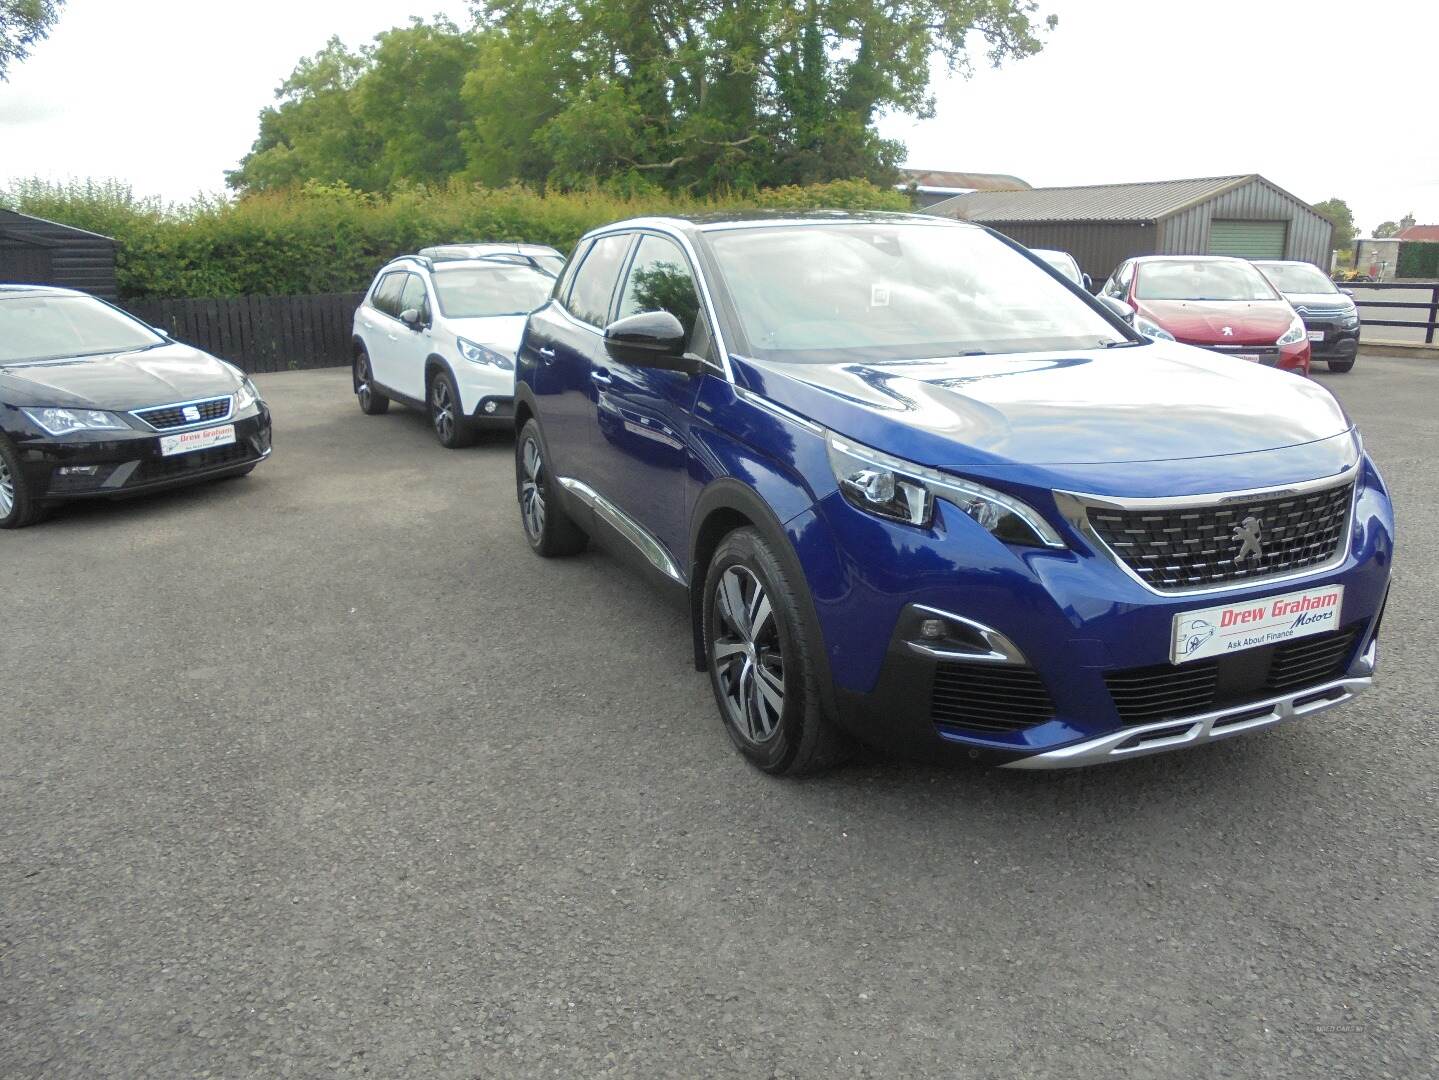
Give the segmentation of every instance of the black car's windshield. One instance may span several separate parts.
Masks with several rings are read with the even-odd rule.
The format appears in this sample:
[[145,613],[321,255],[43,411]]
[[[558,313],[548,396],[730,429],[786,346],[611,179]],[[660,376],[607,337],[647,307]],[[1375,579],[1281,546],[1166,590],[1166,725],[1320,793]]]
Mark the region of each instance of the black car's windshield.
[[1314,266],[1306,264],[1261,263],[1260,268],[1269,281],[1283,293],[1306,294],[1333,294],[1339,292],[1331,280]]
[[1032,253],[1041,259],[1076,284],[1082,284],[1082,276],[1073,257],[1065,252],[1041,249],[1032,249]]
[[716,230],[704,234],[720,268],[752,352],[762,358],[787,362],[832,362],[838,359],[886,360],[933,358],[979,353],[1022,352],[1101,347],[1126,338],[1065,287],[1018,252],[980,229],[925,224],[857,222],[813,225],[798,224]]
[[0,297],[0,365],[128,351],[162,344],[164,339],[138,321],[91,297],[59,295]]
[[498,262],[482,267],[467,266],[437,267],[432,276],[440,308],[444,315],[451,318],[471,318],[526,314],[546,302],[554,283],[554,278],[526,264]]
[[1244,301],[1277,300],[1278,296],[1260,272],[1250,263],[1239,260],[1166,260],[1141,263],[1137,269],[1136,297],[1147,300]]

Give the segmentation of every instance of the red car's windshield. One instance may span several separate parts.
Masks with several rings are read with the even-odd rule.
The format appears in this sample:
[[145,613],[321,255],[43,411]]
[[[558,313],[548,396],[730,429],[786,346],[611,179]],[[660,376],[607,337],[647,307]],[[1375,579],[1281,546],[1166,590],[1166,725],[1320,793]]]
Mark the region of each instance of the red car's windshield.
[[1244,261],[1185,260],[1165,260],[1140,264],[1137,269],[1136,298],[1144,300],[1247,301],[1276,300],[1280,298],[1261,273],[1252,265]]

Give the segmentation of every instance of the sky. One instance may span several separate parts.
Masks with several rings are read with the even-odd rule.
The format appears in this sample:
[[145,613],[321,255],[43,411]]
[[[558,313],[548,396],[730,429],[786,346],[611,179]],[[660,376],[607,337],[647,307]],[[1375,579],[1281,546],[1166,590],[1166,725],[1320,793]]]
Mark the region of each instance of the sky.
[[[908,164],[922,168],[1013,174],[1036,187],[1257,173],[1311,203],[1336,195],[1348,201],[1362,230],[1412,211],[1421,223],[1439,223],[1439,4],[1432,0],[1188,0],[1039,0],[1041,13],[1060,16],[1040,55],[991,70],[980,55],[968,81],[936,71],[934,118],[884,117],[881,132],[908,144]],[[265,0],[221,4],[207,0],[69,0],[52,35],[0,85],[0,185],[19,177],[117,177],[140,193],[175,200],[223,190],[223,174],[248,150],[257,132],[257,116],[300,57],[317,51],[333,33],[355,46],[406,18],[405,0],[347,0],[342,4]],[[422,0],[412,13],[467,20],[468,0]]]

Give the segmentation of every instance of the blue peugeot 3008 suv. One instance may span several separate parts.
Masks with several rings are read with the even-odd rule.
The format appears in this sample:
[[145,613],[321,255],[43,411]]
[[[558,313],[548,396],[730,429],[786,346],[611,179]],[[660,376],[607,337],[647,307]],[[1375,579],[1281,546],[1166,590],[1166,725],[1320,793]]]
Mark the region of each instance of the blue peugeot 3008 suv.
[[521,518],[530,546],[543,557],[574,553],[601,535],[688,596],[697,668],[708,671],[721,716],[736,746],[760,769],[797,775],[835,762],[855,739],[908,751],[945,750],[1011,767],[1048,768],[1117,761],[1248,732],[1343,702],[1370,684],[1392,561],[1394,519],[1384,485],[1347,414],[1321,385],[1240,359],[1140,337],[1099,303],[1012,243],[980,227],[910,215],[814,215],[634,219],[584,236],[547,303],[530,316],[518,355],[516,472]]

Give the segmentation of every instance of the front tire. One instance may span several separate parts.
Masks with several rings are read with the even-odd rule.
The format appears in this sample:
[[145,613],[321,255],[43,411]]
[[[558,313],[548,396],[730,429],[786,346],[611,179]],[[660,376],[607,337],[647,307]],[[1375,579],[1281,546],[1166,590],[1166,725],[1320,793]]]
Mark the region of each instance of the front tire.
[[560,505],[537,422],[532,418],[524,425],[516,442],[516,488],[525,536],[532,550],[541,557],[556,557],[577,554],[587,546],[587,536]]
[[441,369],[435,371],[431,379],[428,393],[430,420],[439,443],[447,449],[458,449],[471,445],[474,439],[473,429],[462,413],[461,400],[453,378],[448,371]]
[[377,391],[374,387],[372,371],[367,351],[361,347],[355,355],[353,367],[354,388],[362,412],[367,415],[383,415],[389,410],[390,399]]
[[821,643],[811,640],[802,620],[800,594],[767,541],[752,527],[731,532],[716,549],[704,581],[703,617],[705,653],[712,687],[725,728],[740,752],[754,765],[771,774],[797,776],[819,773],[843,761],[850,744],[825,714],[818,685],[816,655]]
[[18,453],[9,439],[0,434],[0,529],[13,529],[25,527],[35,523],[42,515],[42,508],[32,496],[28,482],[21,468]]
[[1327,361],[1329,371],[1337,373],[1347,373],[1352,370],[1356,361],[1354,357],[1349,359],[1333,360]]

